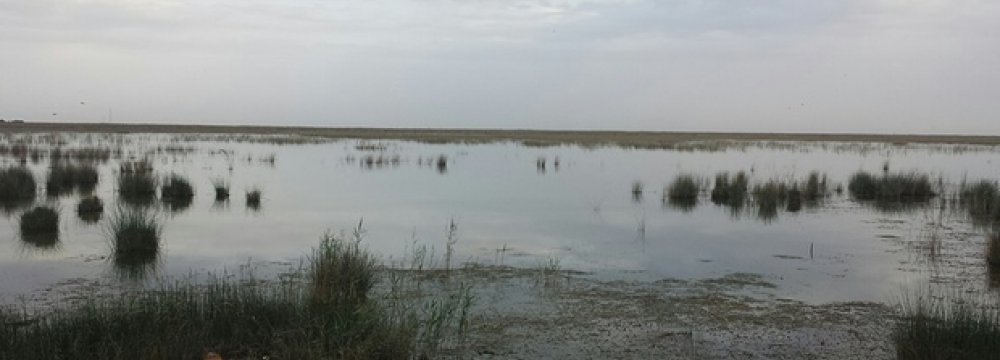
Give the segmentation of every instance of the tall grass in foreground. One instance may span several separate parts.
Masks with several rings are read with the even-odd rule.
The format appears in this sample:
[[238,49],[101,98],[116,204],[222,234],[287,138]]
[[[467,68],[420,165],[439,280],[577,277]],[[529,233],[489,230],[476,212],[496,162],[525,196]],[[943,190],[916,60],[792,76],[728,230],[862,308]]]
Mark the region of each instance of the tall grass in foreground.
[[904,298],[902,304],[902,319],[897,323],[894,335],[897,358],[901,360],[943,360],[976,359],[1000,359],[1000,316],[997,310],[986,306],[978,300],[952,297],[936,297],[924,294]]
[[388,307],[372,298],[370,292],[376,278],[375,258],[357,244],[328,235],[314,251],[305,270],[306,283],[290,281],[266,283],[252,279],[218,278],[206,285],[175,284],[153,291],[126,293],[95,299],[76,307],[56,310],[35,319],[9,310],[0,311],[0,358],[23,359],[197,359],[209,352],[216,352],[226,359],[410,359],[421,353],[420,334],[441,334],[437,327],[451,316],[446,311],[457,311],[452,307],[442,306],[422,320],[414,313]]

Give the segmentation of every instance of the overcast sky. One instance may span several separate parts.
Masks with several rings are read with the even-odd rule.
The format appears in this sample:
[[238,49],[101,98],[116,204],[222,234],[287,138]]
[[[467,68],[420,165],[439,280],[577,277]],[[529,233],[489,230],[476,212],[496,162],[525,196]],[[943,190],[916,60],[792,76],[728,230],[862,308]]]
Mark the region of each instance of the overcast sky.
[[419,0],[309,0],[0,0],[0,117],[55,121],[106,121],[111,108],[113,122],[256,124],[343,126],[742,131],[920,133],[1000,133],[1000,1],[990,0]]

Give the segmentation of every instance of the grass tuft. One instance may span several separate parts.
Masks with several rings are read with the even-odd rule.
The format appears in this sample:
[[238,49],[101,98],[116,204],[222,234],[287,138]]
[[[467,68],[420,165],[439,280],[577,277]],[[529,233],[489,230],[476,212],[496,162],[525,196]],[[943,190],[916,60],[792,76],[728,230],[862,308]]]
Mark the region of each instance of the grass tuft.
[[104,209],[102,200],[94,195],[81,199],[77,206],[77,213],[80,218],[86,222],[91,223],[97,222],[100,219]]
[[212,182],[215,193],[215,201],[224,201],[229,199],[230,193],[230,186],[229,182],[223,179],[219,178],[220,179],[214,179]]
[[36,195],[37,186],[33,174],[26,167],[14,167],[0,170],[0,202],[7,203],[14,203],[28,201],[32,201]]
[[119,207],[111,217],[107,225],[107,232],[110,238],[112,253],[111,259],[114,267],[127,277],[142,277],[159,256],[161,228],[157,216],[148,210],[125,207]]
[[897,359],[905,360],[998,359],[997,351],[1000,347],[1000,317],[996,309],[991,309],[974,300],[951,297],[935,297],[928,295],[918,295],[904,300],[902,304],[902,319],[897,323],[894,335]]
[[987,225],[1000,222],[1000,190],[996,182],[983,180],[970,185],[964,185],[960,192],[960,202],[969,214],[973,221],[981,225]]
[[260,208],[261,202],[261,190],[258,188],[253,188],[246,192],[246,205],[248,208],[256,210]]
[[874,175],[864,171],[860,171],[851,176],[848,186],[848,190],[856,199],[864,201],[897,201],[901,202],[924,201],[928,200],[936,195],[928,176],[916,173],[906,173]]
[[1000,230],[994,230],[989,236],[987,241],[986,254],[988,268],[991,273],[1000,273]]
[[39,206],[31,210],[26,212],[21,216],[20,223],[20,229],[22,234],[28,236],[46,234],[58,233],[59,227],[59,214],[57,210],[51,207]]
[[182,211],[191,205],[194,195],[194,191],[192,185],[184,178],[178,175],[170,175],[166,179],[161,187],[161,199],[171,211]]
[[59,196],[65,193],[75,190],[83,192],[88,192],[93,191],[97,184],[99,179],[98,170],[92,165],[83,165],[55,164],[50,168],[46,184],[46,192],[48,196]]
[[672,206],[687,211],[691,210],[697,205],[698,197],[700,193],[700,186],[697,180],[691,175],[683,174],[676,177],[666,190],[665,200]]
[[720,173],[716,175],[715,183],[710,196],[712,202],[718,205],[724,205],[730,208],[734,214],[739,212],[742,208],[747,195],[749,181],[745,172],[740,171],[731,179],[728,173]]

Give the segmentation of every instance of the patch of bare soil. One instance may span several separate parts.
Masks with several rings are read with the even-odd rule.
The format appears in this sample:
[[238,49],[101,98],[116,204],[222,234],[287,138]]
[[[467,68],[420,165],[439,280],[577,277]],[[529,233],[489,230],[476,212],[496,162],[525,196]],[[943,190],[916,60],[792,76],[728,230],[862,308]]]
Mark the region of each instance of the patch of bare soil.
[[473,283],[477,301],[465,336],[447,341],[440,355],[445,358],[502,359],[566,358],[571,359],[890,359],[894,357],[890,341],[892,309],[882,304],[868,303],[843,303],[811,305],[770,295],[775,286],[754,274],[735,274],[720,278],[692,281],[670,279],[654,282],[610,282],[591,279],[584,274],[534,275],[526,272],[516,276],[485,276],[481,273],[454,276],[450,280]]

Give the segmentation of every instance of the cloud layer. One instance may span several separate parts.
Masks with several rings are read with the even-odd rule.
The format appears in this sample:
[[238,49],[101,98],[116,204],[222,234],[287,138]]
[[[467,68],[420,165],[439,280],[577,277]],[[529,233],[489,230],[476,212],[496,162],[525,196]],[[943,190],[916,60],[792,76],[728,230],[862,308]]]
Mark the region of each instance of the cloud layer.
[[0,117],[61,121],[105,121],[111,108],[115,122],[237,123],[348,126],[618,129],[643,130],[1000,133],[999,109],[995,104],[1000,69],[1000,6],[990,1],[815,0],[728,1],[718,0],[477,0],[360,1],[266,0],[0,0]]

